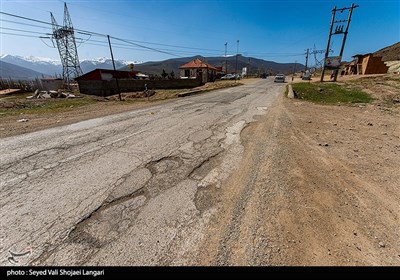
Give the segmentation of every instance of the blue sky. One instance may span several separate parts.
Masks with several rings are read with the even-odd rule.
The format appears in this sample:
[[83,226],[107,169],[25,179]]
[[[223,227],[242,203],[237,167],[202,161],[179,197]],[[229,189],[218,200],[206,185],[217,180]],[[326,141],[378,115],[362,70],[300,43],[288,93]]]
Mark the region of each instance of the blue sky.
[[[123,39],[131,40],[152,50],[112,39],[114,58],[135,61],[154,61],[177,57],[200,55],[207,56],[217,56],[224,55],[226,42],[230,56],[236,53],[239,39],[239,53],[250,56],[278,62],[305,62],[305,48],[325,49],[328,36],[332,10],[335,5],[339,8],[351,6],[353,2],[361,6],[354,10],[344,53],[344,59],[349,60],[353,54],[372,52],[400,41],[400,0],[377,0],[337,1],[331,0],[235,1],[197,0],[117,1],[72,0],[66,1],[75,29],[85,30]],[[50,26],[0,14],[0,53],[27,56],[38,56],[59,59],[57,48],[51,48],[51,40],[39,37],[51,32]],[[0,0],[0,8],[2,12],[49,22],[51,11],[60,25],[63,21],[63,0],[32,1]],[[110,56],[106,37],[76,33],[79,59],[90,59]],[[342,39],[341,35],[332,36],[333,55],[338,55]],[[347,12],[337,15],[337,19],[347,19]],[[313,55],[310,59],[310,64],[314,63]],[[23,36],[11,35],[6,33],[18,34]]]

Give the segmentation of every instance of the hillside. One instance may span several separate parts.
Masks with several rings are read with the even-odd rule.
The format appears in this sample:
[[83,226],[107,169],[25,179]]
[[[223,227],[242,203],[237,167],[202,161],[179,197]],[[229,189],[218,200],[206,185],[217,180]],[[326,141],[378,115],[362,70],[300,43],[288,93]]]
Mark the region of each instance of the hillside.
[[[160,75],[164,69],[168,73],[174,72],[176,76],[179,76],[179,67],[184,64],[196,58],[204,59],[213,66],[222,67],[225,71],[225,61],[227,61],[229,74],[235,72],[236,68],[236,56],[224,57],[212,57],[192,56],[194,57],[175,58],[162,61],[151,61],[143,63],[134,61],[115,60],[116,69],[129,71],[128,65],[132,62],[135,66],[134,70],[142,72],[147,74]],[[32,57],[25,57],[9,55],[1,55],[0,61],[6,64],[8,69],[4,68],[3,72],[13,79],[19,79],[27,77],[36,77],[44,74],[49,76],[62,75],[62,66],[59,61],[46,58]],[[294,63],[279,63],[251,57],[247,57],[239,55],[237,63],[237,71],[241,72],[243,67],[248,67],[248,73],[252,74],[263,73],[291,73],[294,67]],[[112,60],[104,57],[90,60],[80,60],[80,66],[84,74],[97,68],[102,69],[113,69]],[[304,69],[304,65],[296,63],[296,70]],[[28,73],[26,69],[33,71]],[[17,73],[15,77],[13,73]],[[18,72],[16,69],[20,69]]]
[[[29,57],[25,57],[14,55],[5,54],[0,56],[0,61],[10,64],[28,69],[51,76],[61,76],[63,69],[61,62],[59,60],[47,58],[30,56]],[[113,69],[112,59],[108,58],[102,57],[101,58],[82,60],[80,62],[80,66],[83,72],[86,73],[91,71],[97,68],[104,69]],[[115,60],[116,68],[120,68],[125,66],[131,63],[141,63],[139,62],[133,61]],[[15,77],[11,76],[13,78],[19,78]]]
[[25,57],[14,55],[3,55],[0,57],[0,61],[4,62],[35,71],[41,73],[52,76],[56,74],[62,74],[62,66],[60,61],[56,61],[48,58],[32,57],[34,56]]
[[[236,56],[226,57],[207,57],[195,56],[193,57],[177,58],[160,61],[156,61],[146,62],[135,66],[135,70],[150,74],[161,74],[163,69],[168,73],[174,71],[175,75],[179,75],[179,67],[184,64],[196,58],[204,59],[210,64],[219,67],[225,65],[225,58],[228,65],[228,72],[235,72],[236,66]],[[255,58],[251,57],[247,57],[239,55],[238,58],[238,64],[237,68],[239,73],[243,67],[249,67],[249,74],[255,74],[260,72],[285,73],[290,73],[293,71],[294,63],[278,63]],[[304,64],[296,63],[296,69],[299,70],[304,68]],[[120,70],[128,70],[128,67],[124,67]]]
[[6,79],[10,78],[14,79],[29,80],[34,79],[38,77],[40,77],[47,76],[41,73],[24,67],[22,67],[2,61],[0,61],[0,78]]
[[397,42],[397,43],[379,50],[373,53],[376,56],[383,56],[382,61],[391,61],[400,60],[400,42]]

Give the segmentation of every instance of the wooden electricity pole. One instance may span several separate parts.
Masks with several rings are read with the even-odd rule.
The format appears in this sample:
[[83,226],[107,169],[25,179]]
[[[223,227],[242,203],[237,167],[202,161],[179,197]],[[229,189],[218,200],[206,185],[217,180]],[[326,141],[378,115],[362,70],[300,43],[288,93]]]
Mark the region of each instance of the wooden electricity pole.
[[307,47],[306,54],[305,69],[305,71],[307,71],[308,65],[309,49]]
[[[342,39],[342,44],[339,56],[341,61],[341,59],[343,55],[343,52],[344,48],[347,37],[349,27],[353,10],[355,8],[359,7],[359,5],[355,5],[354,2],[351,7],[349,7],[337,9],[335,5],[334,9],[332,11],[332,17],[327,45],[327,46],[324,59],[324,63],[321,75],[321,77],[320,81],[323,82],[325,70],[325,68],[327,60],[329,54],[331,37],[333,35],[344,34],[343,41]],[[347,20],[341,20],[335,21],[335,16],[337,11],[341,13],[346,10],[349,10],[349,15]],[[335,23],[341,23],[343,22],[347,22],[346,28],[344,32],[343,29],[343,25],[337,25],[334,33],[332,33],[333,27]],[[338,70],[339,69],[335,70],[334,81],[337,81]]]
[[117,76],[115,64],[113,54],[110,40],[110,36],[108,34],[107,36],[110,50],[113,66],[116,81],[117,89],[119,97],[119,100],[122,101],[121,94],[119,86],[119,82]]
[[227,55],[227,41],[225,44],[225,76],[228,72],[228,68]]
[[[356,5],[353,3],[351,7],[347,9],[349,9],[349,14],[345,31],[344,30],[344,35],[340,52],[339,56],[342,57],[344,49],[345,44],[347,37],[349,27],[352,15],[353,9],[358,7],[360,6]],[[335,71],[334,80],[335,81],[337,80],[338,72],[340,71],[337,71],[339,70]]]
[[237,40],[237,50],[236,59],[235,74],[237,74],[238,60],[239,45],[239,40]]

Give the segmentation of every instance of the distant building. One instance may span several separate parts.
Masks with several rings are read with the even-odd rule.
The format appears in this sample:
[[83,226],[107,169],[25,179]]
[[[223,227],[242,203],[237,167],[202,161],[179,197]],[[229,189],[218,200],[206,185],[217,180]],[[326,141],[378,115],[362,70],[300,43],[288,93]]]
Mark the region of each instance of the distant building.
[[344,73],[346,75],[357,74],[361,75],[362,74],[383,74],[387,73],[389,68],[382,60],[382,56],[375,56],[371,53],[366,54],[358,54],[353,56],[354,60],[345,66]]
[[201,79],[189,79],[183,80],[179,79],[167,80],[149,80],[148,75],[142,74],[136,71],[117,71],[106,69],[97,69],[80,76],[74,79],[78,82],[79,90],[81,93],[106,97],[107,96],[113,95],[119,92],[131,92],[142,91],[146,89],[172,89],[191,88],[199,86],[201,83]]
[[211,82],[215,81],[217,73],[217,68],[198,58],[195,59],[179,67],[180,69],[180,75],[181,79],[194,79],[198,78],[202,80],[203,83],[207,82]]

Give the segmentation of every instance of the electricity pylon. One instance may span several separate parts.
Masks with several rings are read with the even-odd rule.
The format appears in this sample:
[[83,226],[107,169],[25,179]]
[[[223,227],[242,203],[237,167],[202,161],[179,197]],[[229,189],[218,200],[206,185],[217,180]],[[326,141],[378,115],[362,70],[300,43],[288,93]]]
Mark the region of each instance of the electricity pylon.
[[63,74],[64,86],[69,89],[71,80],[83,74],[82,70],[81,70],[79,61],[75,39],[74,30],[68,9],[66,3],[64,3],[64,19],[63,26],[59,26],[51,12],[52,27],[53,31],[52,37],[56,42],[58,49],[63,68]]

